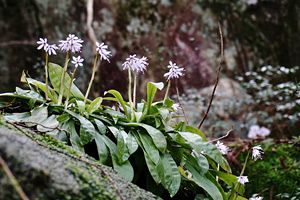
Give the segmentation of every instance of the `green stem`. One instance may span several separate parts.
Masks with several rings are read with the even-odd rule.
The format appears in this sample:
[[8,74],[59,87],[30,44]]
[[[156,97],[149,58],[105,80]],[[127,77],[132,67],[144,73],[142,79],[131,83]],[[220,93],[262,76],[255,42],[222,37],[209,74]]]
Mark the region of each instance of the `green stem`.
[[240,174],[240,176],[242,176],[244,172],[249,158],[250,152],[249,150],[248,153],[246,157],[245,162],[243,166],[242,170]]
[[136,93],[137,79],[137,75],[138,74],[134,73],[134,79],[133,94],[133,107],[137,106],[136,105]]
[[69,61],[70,53],[68,50],[66,54],[65,62],[64,66],[63,71],[60,82],[60,88],[58,100],[58,105],[61,105],[62,104],[62,100],[64,92],[64,88],[65,76],[66,74]]
[[48,99],[48,84],[49,86],[48,81],[48,57],[49,57],[47,53],[46,52],[45,59],[45,82],[46,86],[45,93],[46,102]]
[[170,87],[171,86],[171,82],[172,81],[168,80],[168,83],[166,91],[163,102],[165,105],[165,102],[168,96]]
[[70,83],[68,89],[67,97],[65,103],[65,111],[67,109],[70,96],[71,92],[71,88],[74,81],[75,76],[77,69],[77,68],[76,66],[72,74]]
[[131,108],[132,106],[132,87],[131,89],[132,82],[131,71],[129,67],[128,72],[128,98],[130,105]]
[[92,85],[93,82],[95,77],[95,74],[97,70],[98,57],[99,58],[98,54],[96,54],[94,61],[92,75],[89,83],[88,88],[85,95],[84,103],[86,103],[86,102],[88,98],[88,96],[90,92]]
[[[217,168],[218,172],[220,169],[220,165],[218,163]],[[216,176],[216,180],[218,183],[219,178],[220,177]]]

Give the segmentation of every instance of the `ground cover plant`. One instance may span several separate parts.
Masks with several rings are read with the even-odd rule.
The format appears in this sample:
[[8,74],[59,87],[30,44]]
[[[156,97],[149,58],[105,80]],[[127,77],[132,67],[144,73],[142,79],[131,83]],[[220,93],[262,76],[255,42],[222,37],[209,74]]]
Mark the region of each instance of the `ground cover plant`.
[[[145,99],[138,101],[136,97],[137,85],[137,77],[145,73],[149,64],[147,58],[130,55],[123,64],[123,69],[128,71],[128,102],[118,91],[113,89],[106,91],[103,95],[92,100],[88,98],[96,72],[100,69],[100,62],[109,62],[111,53],[107,45],[103,43],[96,43],[95,55],[91,78],[85,95],[74,84],[77,68],[84,66],[84,59],[79,55],[84,41],[71,33],[65,40],[61,40],[58,46],[54,44],[49,44],[46,38],[38,40],[38,49],[45,51],[45,82],[37,81],[24,72],[20,81],[27,87],[24,89],[17,87],[15,92],[0,94],[0,104],[5,120],[9,123],[17,124],[34,129],[39,133],[47,134],[70,145],[75,149],[86,153],[96,158],[101,164],[112,166],[117,173],[124,178],[137,184],[163,197],[167,196],[180,199],[180,190],[187,190],[189,195],[197,199],[207,197],[214,200],[227,199],[245,199],[243,195],[245,190],[244,186],[249,180],[244,174],[251,150],[254,161],[261,157],[262,151],[261,146],[254,146],[247,155],[242,172],[238,176],[231,174],[231,169],[225,157],[229,149],[223,143],[218,140],[209,141],[199,129],[179,120],[176,124],[172,123],[179,105],[169,98],[169,90],[172,83],[177,79],[184,75],[184,69],[170,61],[168,66],[168,72],[164,74],[167,84],[164,99],[155,101],[156,90],[163,90],[165,85],[163,82],[148,82]],[[56,54],[58,49],[65,54],[65,62],[63,67],[49,61]],[[70,61],[73,69],[68,73]]]

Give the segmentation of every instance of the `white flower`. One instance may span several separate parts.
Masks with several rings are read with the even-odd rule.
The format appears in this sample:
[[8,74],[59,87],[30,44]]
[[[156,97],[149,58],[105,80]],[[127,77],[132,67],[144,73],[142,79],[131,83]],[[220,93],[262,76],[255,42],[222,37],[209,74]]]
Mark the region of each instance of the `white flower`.
[[73,56],[72,59],[72,61],[71,62],[75,65],[76,69],[78,66],[83,66],[83,63],[84,59],[79,56],[77,57]]
[[262,159],[262,154],[264,153],[262,148],[260,148],[262,147],[258,145],[258,146],[253,147],[252,150],[252,158],[256,161],[258,159]]
[[239,183],[244,185],[245,183],[249,182],[248,177],[246,176],[239,176],[238,175],[237,180]]
[[55,55],[56,55],[56,51],[58,48],[56,44],[48,45],[50,44],[47,45],[45,50],[48,55],[54,54]]
[[76,53],[81,51],[83,40],[82,40],[73,34],[69,34],[67,38],[65,39],[67,40],[62,40],[58,41],[60,42],[59,46],[60,50],[65,51],[71,51],[72,53]]
[[174,111],[179,111],[177,110],[181,109],[180,104],[178,103],[174,103],[172,106],[172,109],[173,107]]
[[258,0],[248,0],[245,2],[249,5],[253,5],[257,4]]
[[260,127],[257,125],[252,125],[250,128],[250,129],[248,133],[248,138],[255,139],[257,139],[259,137],[263,137],[263,138],[269,135],[270,134],[270,130],[264,127]]
[[110,62],[109,59],[110,56],[111,58],[111,53],[108,49],[108,46],[103,43],[99,44],[101,43],[96,42],[96,47],[97,45],[96,49],[97,53],[101,56],[101,59],[108,60],[106,61]]
[[47,45],[48,47],[48,42],[47,38],[39,38],[39,42],[38,40],[37,43],[39,46],[37,48],[38,50],[43,49],[46,51]]
[[221,142],[219,141],[217,141],[216,146],[219,151],[224,155],[226,155],[228,153],[229,149],[229,147],[228,147]]
[[250,198],[248,199],[251,200],[262,200],[264,198],[256,195],[254,195]]
[[167,67],[169,68],[169,72],[165,73],[164,76],[164,77],[168,78],[166,79],[168,80],[181,77],[182,75],[183,77],[183,73],[184,69],[183,68],[179,68],[176,64],[177,63],[171,63],[173,62],[169,61],[169,65]]
[[135,53],[134,55],[130,55],[122,65],[123,66],[123,70],[130,69],[136,73],[142,72],[143,73],[146,69],[149,64],[147,61],[148,60],[146,56],[145,58],[144,56],[141,58],[136,57]]

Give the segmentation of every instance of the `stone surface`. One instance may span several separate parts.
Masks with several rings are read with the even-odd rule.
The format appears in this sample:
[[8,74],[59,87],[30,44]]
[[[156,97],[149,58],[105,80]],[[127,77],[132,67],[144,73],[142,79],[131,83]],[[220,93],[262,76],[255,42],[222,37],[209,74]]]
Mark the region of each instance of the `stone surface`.
[[[38,200],[57,199],[61,200],[68,199],[119,199],[123,200],[132,199],[160,199],[151,193],[145,191],[117,176],[111,168],[97,164],[93,160],[86,157],[59,142],[46,136],[36,135],[38,134],[24,129],[18,130],[14,128],[9,128],[0,124],[0,155],[7,163],[10,169],[17,179],[24,191],[30,199]],[[11,185],[6,175],[0,169],[0,199],[11,200],[9,199],[20,199]]]

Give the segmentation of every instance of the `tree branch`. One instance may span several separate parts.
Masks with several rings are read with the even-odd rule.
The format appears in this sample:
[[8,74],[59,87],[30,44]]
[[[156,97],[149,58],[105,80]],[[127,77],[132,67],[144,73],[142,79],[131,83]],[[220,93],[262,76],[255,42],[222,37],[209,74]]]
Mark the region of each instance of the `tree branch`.
[[204,122],[207,117],[210,110],[210,108],[212,104],[216,89],[219,82],[220,74],[222,66],[225,60],[224,55],[224,47],[223,34],[221,26],[219,21],[218,25],[220,37],[220,42],[221,56],[218,67],[217,76],[212,93],[209,104],[207,108],[206,112],[203,118],[199,124],[198,127],[200,129]]

